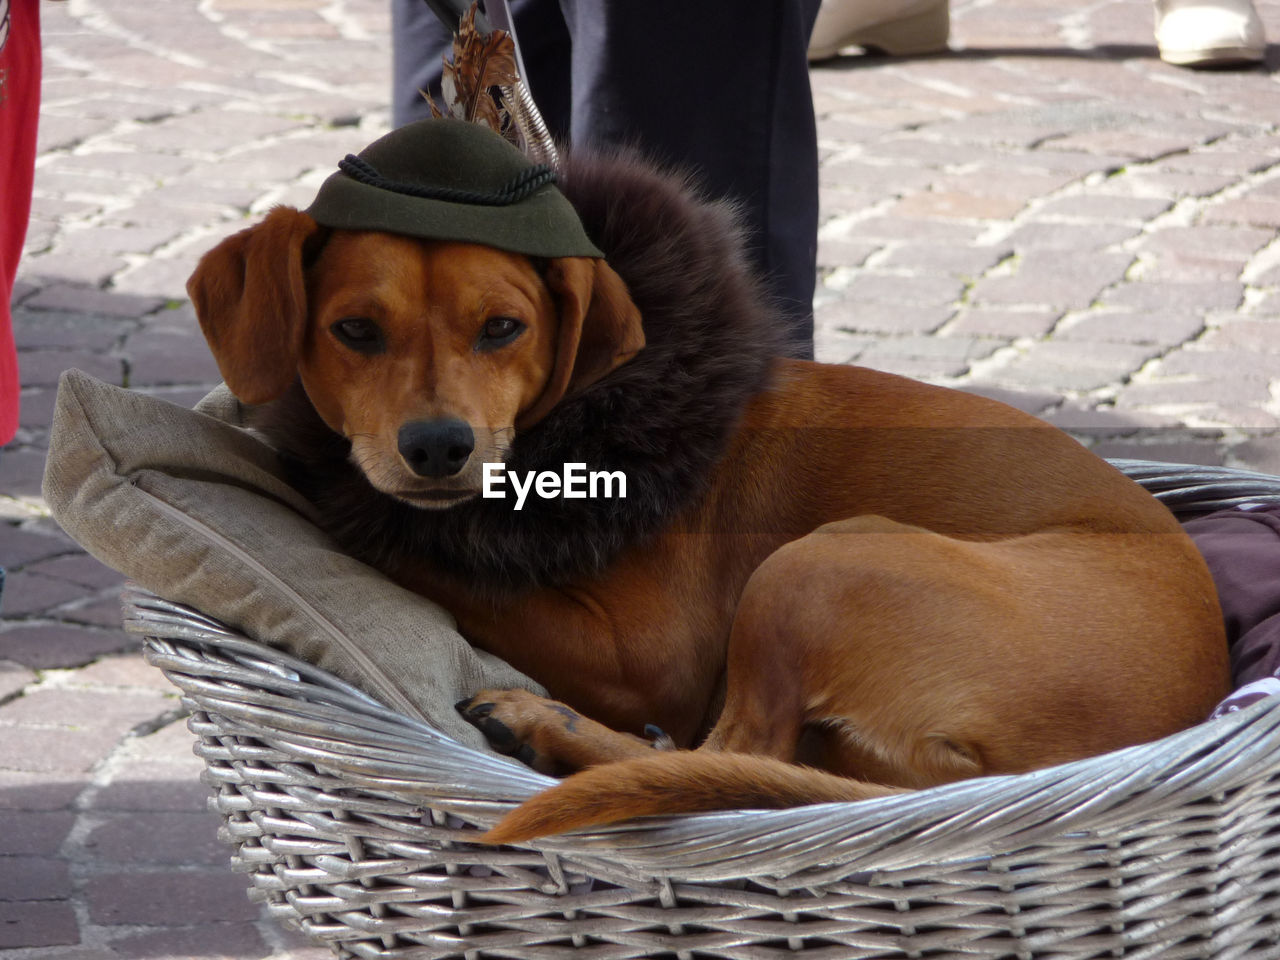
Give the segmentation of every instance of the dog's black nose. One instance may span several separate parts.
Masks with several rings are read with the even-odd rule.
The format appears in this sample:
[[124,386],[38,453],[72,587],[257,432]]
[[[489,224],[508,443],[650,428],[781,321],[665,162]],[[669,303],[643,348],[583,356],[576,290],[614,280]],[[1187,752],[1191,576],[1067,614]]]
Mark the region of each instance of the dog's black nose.
[[417,421],[403,425],[398,434],[398,448],[402,457],[417,474],[427,477],[440,478],[455,475],[463,468],[474,449],[474,435],[470,425],[458,419],[450,418],[427,421]]

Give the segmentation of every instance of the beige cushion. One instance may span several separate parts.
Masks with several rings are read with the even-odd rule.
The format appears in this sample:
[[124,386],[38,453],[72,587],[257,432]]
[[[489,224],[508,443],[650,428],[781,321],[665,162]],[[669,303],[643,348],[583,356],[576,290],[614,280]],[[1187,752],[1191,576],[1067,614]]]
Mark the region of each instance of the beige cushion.
[[156,398],[107,385],[79,371],[67,371],[59,385],[44,486],[45,497],[57,521],[95,557],[164,598],[190,605],[251,637],[293,653],[358,686],[388,706],[423,719],[467,744],[482,747],[482,737],[456,714],[452,704],[484,687],[518,686],[542,692],[538,686],[496,658],[471,648],[455,630],[453,618],[437,605],[394,584],[372,568],[342,553],[314,523],[313,507],[282,479],[274,451],[255,434],[241,427],[240,405],[224,390],[214,391],[194,412]]

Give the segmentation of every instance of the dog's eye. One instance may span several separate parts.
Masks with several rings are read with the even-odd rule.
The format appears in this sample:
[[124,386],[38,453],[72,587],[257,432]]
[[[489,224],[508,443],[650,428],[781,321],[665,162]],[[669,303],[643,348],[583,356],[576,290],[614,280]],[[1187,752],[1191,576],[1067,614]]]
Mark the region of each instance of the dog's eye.
[[376,323],[366,318],[344,318],[333,324],[331,330],[338,340],[351,349],[364,353],[377,353],[384,349],[382,334]]
[[488,319],[483,328],[477,347],[479,349],[492,349],[503,345],[513,340],[525,329],[525,325],[520,321],[514,318],[501,316]]

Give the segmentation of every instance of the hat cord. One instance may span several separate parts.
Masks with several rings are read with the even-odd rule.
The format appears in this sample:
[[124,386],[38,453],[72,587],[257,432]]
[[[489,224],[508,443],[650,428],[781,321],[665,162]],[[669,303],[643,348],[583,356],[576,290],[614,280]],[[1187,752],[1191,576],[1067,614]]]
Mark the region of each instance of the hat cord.
[[384,176],[366,160],[349,153],[338,165],[342,172],[359,182],[376,188],[414,197],[462,204],[488,206],[509,206],[520,202],[543,187],[556,182],[556,173],[547,165],[539,164],[527,168],[505,184],[492,192],[484,192],[394,180]]

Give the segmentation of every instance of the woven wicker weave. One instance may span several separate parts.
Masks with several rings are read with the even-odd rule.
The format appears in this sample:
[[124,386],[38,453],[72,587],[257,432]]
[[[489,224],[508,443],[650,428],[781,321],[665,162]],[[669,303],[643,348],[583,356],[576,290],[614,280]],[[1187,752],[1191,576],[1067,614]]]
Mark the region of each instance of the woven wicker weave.
[[[239,636],[195,612],[135,591],[125,601],[129,628],[146,635],[146,656],[182,689],[233,857],[273,916],[332,946],[340,957],[397,958],[719,957],[758,960],[795,955],[833,960],[868,957],[1177,958],[1280,957],[1280,697],[1161,741],[1022,776],[985,779],[859,804],[651,819],[536,843],[533,848],[487,848],[467,841],[474,831],[550,781],[510,761],[465,748],[311,666]],[[1119,464],[1180,513],[1251,501],[1280,502],[1280,479],[1235,471],[1123,461]]]

